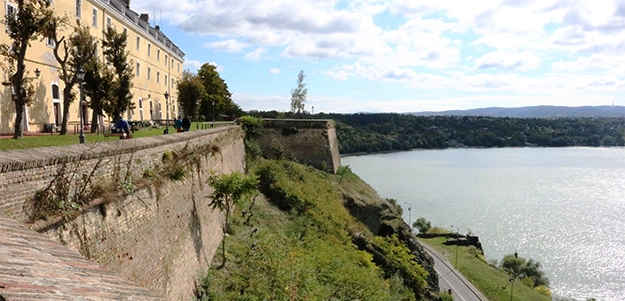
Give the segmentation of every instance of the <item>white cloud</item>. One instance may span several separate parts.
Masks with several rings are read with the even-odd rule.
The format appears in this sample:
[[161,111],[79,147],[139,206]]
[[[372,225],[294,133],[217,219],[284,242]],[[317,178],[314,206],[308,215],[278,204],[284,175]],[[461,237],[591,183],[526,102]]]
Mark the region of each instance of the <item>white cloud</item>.
[[183,64],[183,69],[186,70],[191,70],[192,72],[196,72],[202,65],[203,63],[198,60],[185,60],[185,62]]
[[248,46],[247,44],[239,42],[238,40],[234,39],[230,39],[226,40],[220,41],[204,44],[204,48],[209,48],[216,49],[227,52],[239,52],[241,51]]
[[262,53],[263,54],[267,52],[267,50],[262,48],[258,48],[246,54],[245,57],[246,60],[257,61],[261,60]]
[[[625,2],[620,0],[487,0],[473,1],[453,0],[431,1],[397,0],[351,0],[338,2],[334,0],[272,0],[240,1],[196,0],[159,1],[133,0],[133,7],[140,11],[162,11],[167,23],[193,34],[200,41],[211,39],[204,46],[234,57],[254,61],[271,58],[278,67],[268,70],[274,74],[280,73],[281,60],[288,60],[289,64],[298,65],[302,62],[318,65],[326,81],[359,79],[375,85],[379,82],[397,84],[412,91],[442,91],[446,93],[471,94],[464,97],[425,97],[418,101],[426,107],[466,106],[470,101],[480,105],[498,100],[521,105],[543,102],[580,104],[583,95],[588,103],[605,99],[608,93],[617,93],[625,87]],[[279,97],[243,97],[247,104],[281,106],[288,110],[289,101]],[[341,105],[383,111],[387,102],[357,103],[350,99],[342,99]],[[388,106],[407,111],[417,100],[397,100]],[[194,58],[185,62],[185,68],[196,70],[202,64]],[[316,111],[331,111],[320,102],[314,106]]]
[[527,71],[535,69],[540,66],[540,59],[530,52],[526,52],[520,53],[504,51],[494,51],[488,53],[481,57],[475,60],[477,69],[501,69],[508,70]]

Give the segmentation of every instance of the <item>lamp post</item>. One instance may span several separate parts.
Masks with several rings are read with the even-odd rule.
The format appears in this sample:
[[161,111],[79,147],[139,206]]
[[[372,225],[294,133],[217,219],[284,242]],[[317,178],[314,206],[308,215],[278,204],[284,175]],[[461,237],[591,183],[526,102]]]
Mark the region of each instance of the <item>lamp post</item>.
[[455,265],[455,269],[457,269],[458,265],[458,256],[459,238],[459,227],[452,225],[451,226],[452,228],[456,228],[457,229],[456,246],[457,246],[456,248]]
[[406,203],[408,202],[403,202],[409,207],[407,207],[409,212],[409,223],[408,223],[410,228],[412,229],[411,218],[411,204]]
[[164,94],[164,95],[166,102],[166,129],[164,130],[164,134],[168,134],[169,130],[168,130],[169,112],[168,99],[170,95],[167,91]]
[[83,114],[83,101],[84,103],[83,83],[85,75],[85,71],[82,66],[76,73],[77,78],[79,82],[80,95],[79,98],[80,99],[79,104],[80,126],[79,143],[84,145],[85,141],[84,131]]

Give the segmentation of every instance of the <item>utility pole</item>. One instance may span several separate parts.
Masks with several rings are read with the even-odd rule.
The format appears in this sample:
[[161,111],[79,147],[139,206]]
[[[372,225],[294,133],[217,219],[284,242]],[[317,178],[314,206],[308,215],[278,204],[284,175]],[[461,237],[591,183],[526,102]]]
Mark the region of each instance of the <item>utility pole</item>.
[[458,257],[459,239],[459,227],[452,225],[451,226],[452,228],[456,228],[457,229],[456,236],[456,248],[455,265],[455,269],[459,268],[458,267]]

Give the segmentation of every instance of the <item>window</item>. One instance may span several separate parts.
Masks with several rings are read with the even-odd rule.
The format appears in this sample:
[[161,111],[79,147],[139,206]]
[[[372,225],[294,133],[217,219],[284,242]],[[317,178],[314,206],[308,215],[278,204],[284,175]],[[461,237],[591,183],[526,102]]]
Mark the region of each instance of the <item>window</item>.
[[158,70],[157,73],[156,82],[159,83],[160,81],[160,73]]
[[168,81],[168,77],[169,76],[165,75],[164,80],[164,85],[167,86]]
[[128,28],[124,27],[123,32],[123,34],[127,36],[127,29]]
[[173,67],[174,65],[174,60],[172,57],[171,61],[171,65],[169,66]]
[[147,69],[147,79],[150,80],[151,78],[151,69],[149,66]]
[[151,45],[152,44],[148,43],[147,48],[147,55],[150,56],[151,54]]
[[98,12],[97,8],[93,8],[92,11],[92,26],[95,28],[97,28],[98,22]]
[[107,17],[107,21],[106,24],[107,22],[107,27],[112,27],[112,19],[109,17]]
[[168,56],[169,55],[165,54],[165,58],[164,62],[165,66],[167,66]]
[[140,36],[137,36],[136,39],[136,50],[140,50]]
[[160,61],[160,49],[157,49],[157,61]]
[[52,98],[57,100],[60,99],[60,93],[59,86],[57,84],[53,84],[52,87]]
[[[17,6],[7,2],[6,5],[6,9],[5,20],[8,20],[12,18],[15,19],[17,18]],[[6,32],[9,33],[10,31],[7,25],[6,27]]]
[[177,71],[180,72],[180,62],[177,62]]
[[136,64],[136,77],[140,77],[140,64],[138,61]]
[[76,0],[76,17],[80,19],[81,17],[82,4],[82,0]]
[[46,38],[46,45],[53,48],[55,47],[55,41],[51,38],[47,37],[49,38]]

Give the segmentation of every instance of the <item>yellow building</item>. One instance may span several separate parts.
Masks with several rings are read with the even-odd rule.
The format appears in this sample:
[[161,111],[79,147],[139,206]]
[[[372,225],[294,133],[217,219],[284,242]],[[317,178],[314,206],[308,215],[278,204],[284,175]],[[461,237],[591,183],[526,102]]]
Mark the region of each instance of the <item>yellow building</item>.
[[[184,58],[184,53],[160,31],[159,26],[150,26],[147,14],[138,14],[130,9],[130,0],[52,0],[52,7],[56,14],[69,16],[71,26],[76,24],[75,20],[80,19],[81,24],[90,26],[92,35],[101,41],[107,28],[111,27],[119,32],[127,31],[127,49],[135,73],[132,92],[135,109],[127,112],[127,120],[139,120],[158,121],[175,118],[180,112],[175,85],[182,75]],[[45,124],[60,125],[62,121],[62,90],[65,83],[59,79],[59,66],[53,54],[54,42],[48,39],[33,42],[27,52],[26,67],[28,77],[35,77],[35,70],[40,70],[40,76],[34,78],[36,93],[36,101],[26,108],[23,128],[25,132],[42,132]],[[14,133],[15,109],[11,96],[11,86],[2,86],[0,90],[0,134]],[[78,97],[69,109],[68,133],[72,133],[79,128],[80,121]],[[82,109],[85,126],[91,123],[91,110],[85,105]],[[5,16],[15,11],[18,5],[9,0],[5,2]],[[5,29],[0,34],[0,42],[11,43]],[[59,37],[72,35],[73,28],[69,26],[65,32],[59,33]],[[101,115],[99,124],[110,124],[110,118]],[[101,47],[98,51],[98,57],[103,58]],[[164,96],[166,92],[170,95],[167,101]],[[3,82],[9,77],[4,74]],[[0,26],[5,26],[1,21]]]

